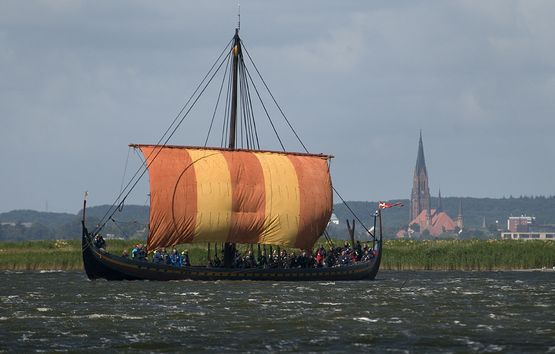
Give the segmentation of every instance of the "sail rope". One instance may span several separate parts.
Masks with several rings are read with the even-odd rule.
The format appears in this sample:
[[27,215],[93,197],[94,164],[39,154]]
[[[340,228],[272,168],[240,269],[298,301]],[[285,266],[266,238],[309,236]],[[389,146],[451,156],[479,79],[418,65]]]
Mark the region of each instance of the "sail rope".
[[120,190],[120,194],[123,189],[127,169],[130,155],[131,147],[128,148],[127,156],[124,168],[124,170],[121,181]]
[[249,53],[247,49],[244,45],[242,41],[241,42],[241,43],[247,54],[247,56],[255,69],[261,81],[264,85],[267,91],[286,122],[303,148],[307,153],[309,152],[307,148],[300,138],[296,131],[293,127],[289,120],[286,116],[275,98],[272,93],[262,76],[253,60]]
[[221,142],[220,147],[228,146],[228,141],[229,133],[228,135],[229,128],[230,114],[231,106],[230,101],[231,103],[232,89],[232,70],[229,70],[227,74],[228,79],[227,80],[228,84],[227,86],[227,90],[225,106],[223,123],[222,128]]
[[245,128],[246,145],[248,149],[260,149],[260,146],[256,124],[256,120],[254,118],[254,112],[251,98],[250,89],[248,83],[247,75],[245,75],[247,69],[245,62],[241,59],[239,69],[241,81],[240,80],[241,102],[242,112],[241,110],[243,124]]
[[329,247],[333,249],[334,248],[335,248],[334,244],[330,236],[329,237],[329,232],[326,230],[325,229],[323,234]]
[[349,211],[355,218],[359,223],[369,234],[372,238],[376,238],[375,237],[365,225],[360,219],[358,216],[352,209],[344,199],[334,186],[332,186],[333,191],[335,192],[337,196],[341,199],[342,202]]
[[[136,153],[135,154],[141,162],[141,165],[143,165],[147,162],[146,161],[143,157],[142,154],[141,154],[135,149],[132,150]],[[130,149],[132,149],[131,146]]]
[[[170,140],[220,70],[223,64],[227,63],[224,72],[228,70],[231,56],[230,46],[234,39],[231,39],[196,88],[192,94],[155,145],[159,149],[153,149],[140,166],[125,187],[121,189],[114,202],[106,212],[93,232],[94,235],[99,232],[112,217],[122,207],[125,200],[145,174],[150,166]],[[243,135],[244,133],[247,148],[260,147],[252,105],[249,86],[249,80],[258,98],[283,151],[287,151],[279,135],[272,119],[257,87],[240,53],[240,63],[239,70],[243,73],[240,84],[241,90],[244,94],[241,95],[242,117],[240,129],[241,144],[243,145]],[[305,145],[278,103],[261,74],[241,39],[241,43],[258,76],[287,124],[305,151],[309,152]],[[226,97],[226,105],[222,138],[222,147],[226,142],[228,128],[231,92],[231,70],[229,70],[228,81],[228,91]],[[222,91],[226,76],[224,75],[221,83],[217,101],[214,110],[205,142],[206,147],[212,129],[214,120],[220,100]],[[356,220],[367,230],[368,229],[343,198],[336,188],[332,186],[333,190]],[[147,166],[147,161],[151,158],[152,154],[154,155]],[[221,59],[227,50],[228,55]],[[122,185],[127,167],[126,163]],[[329,235],[325,234],[330,242]]]
[[124,238],[128,238],[125,231],[122,229],[113,217],[110,217],[110,219],[113,223],[120,231],[124,237]]
[[253,139],[251,127],[249,123],[250,119],[250,113],[247,106],[245,101],[245,97],[247,94],[244,85],[244,81],[242,72],[244,71],[243,64],[241,60],[239,67],[238,65],[239,78],[241,78],[239,82],[239,90],[241,94],[239,95],[241,104],[240,105],[241,108],[240,113],[241,119],[239,120],[241,123],[240,127],[241,137],[241,146],[246,146],[247,149],[251,149],[252,137]]
[[[260,142],[257,125],[254,115],[253,103],[251,93],[251,84],[255,90],[276,137],[283,151],[287,150],[286,149],[268,110],[256,86],[252,77],[249,73],[241,51],[238,59],[238,68],[240,109],[238,112],[241,118],[237,120],[238,125],[237,138],[240,148],[253,149],[260,149]],[[205,147],[212,131],[213,122],[215,118],[215,113],[221,100],[221,92],[226,81],[227,81],[227,93],[225,103],[224,115],[220,145],[220,147],[228,146],[230,110],[230,104],[232,92],[232,71],[230,66],[226,65],[225,72],[229,73],[223,76],[219,94],[216,103],[213,115],[205,142]]]
[[127,225],[132,224],[133,224],[144,227],[147,226],[143,223],[141,223],[135,220],[133,221],[121,221],[117,220],[112,217],[110,217],[109,220],[113,222],[116,227],[121,231],[122,235],[126,238],[128,238],[129,234],[128,236],[125,231],[120,225],[127,224]]
[[272,120],[267,109],[265,104],[264,104],[260,94],[249,71],[245,67],[245,71],[254,89],[267,117],[274,132],[276,136],[283,151],[287,151],[286,150],[282,141]]
[[252,101],[250,93],[250,90],[248,82],[245,75],[244,79],[245,83],[245,87],[247,94],[246,96],[247,98],[249,109],[251,113],[252,118],[250,120],[252,123],[252,129],[254,133],[254,138],[256,142],[255,148],[260,149],[260,144],[257,130],[256,121],[254,118]]
[[[249,59],[258,75],[258,76],[284,119],[291,130],[301,145],[307,153],[309,152],[306,146],[292,125],[280,106],[266,83],[248,51],[241,40],[241,43]],[[333,185],[332,187],[336,195],[340,198],[342,202],[353,216],[360,224],[365,230],[369,230],[352,209]],[[251,81],[250,73],[247,72]],[[260,95],[258,95],[258,90],[256,90],[257,94],[260,99]],[[275,133],[277,133],[274,128]]]
[[[156,144],[159,148],[152,151],[146,159],[147,161],[156,150],[156,153],[148,165],[142,164],[138,169],[122,191],[118,195],[113,203],[101,219],[99,223],[92,233],[96,235],[105,225],[109,218],[113,216],[118,209],[115,205],[120,205],[129,195],[147,171],[149,166],[154,162],[156,158],[171,138],[195,105],[200,97],[204,92],[226,60],[227,56],[221,61],[223,55],[229,48],[233,40],[232,38],[211,67],[209,71],[203,78],[190,97],[161,137]],[[209,76],[208,81],[204,84]]]
[[[210,124],[205,141],[204,146],[205,147],[207,146],[209,137],[211,133],[213,125],[217,111],[218,106],[220,101],[221,95],[225,81],[226,75],[222,75],[222,80],[218,94],[218,95],[214,109]],[[230,64],[231,52],[227,55],[227,60],[226,67],[224,71],[225,72],[227,72]]]

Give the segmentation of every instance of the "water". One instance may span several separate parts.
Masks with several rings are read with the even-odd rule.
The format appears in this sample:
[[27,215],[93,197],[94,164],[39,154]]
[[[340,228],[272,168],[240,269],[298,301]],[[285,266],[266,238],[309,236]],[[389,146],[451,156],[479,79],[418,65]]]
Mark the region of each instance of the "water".
[[296,351],[335,352],[555,352],[555,272],[380,272],[376,281],[343,282],[191,282],[126,282],[88,281],[81,272],[0,272],[0,351],[17,352],[42,351],[92,351],[96,349],[113,351],[258,352]]

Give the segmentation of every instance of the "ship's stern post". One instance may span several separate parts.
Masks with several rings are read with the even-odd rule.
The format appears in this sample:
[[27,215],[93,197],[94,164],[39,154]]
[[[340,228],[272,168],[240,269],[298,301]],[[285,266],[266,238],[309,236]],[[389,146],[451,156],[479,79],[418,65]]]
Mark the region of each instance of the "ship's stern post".
[[88,236],[88,231],[86,227],[86,209],[88,192],[87,190],[84,195],[83,205],[82,218],[81,222],[82,226],[82,237],[84,238]]

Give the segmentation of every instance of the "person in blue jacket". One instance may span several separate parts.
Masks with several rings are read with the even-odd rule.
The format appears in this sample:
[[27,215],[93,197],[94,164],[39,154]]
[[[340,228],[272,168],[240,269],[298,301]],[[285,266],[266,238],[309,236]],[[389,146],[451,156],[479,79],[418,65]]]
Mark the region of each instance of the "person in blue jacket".
[[161,264],[165,262],[164,261],[163,256],[159,250],[155,250],[153,257],[153,263]]
[[181,267],[182,265],[182,258],[177,250],[177,249],[174,248],[171,253],[170,258],[169,256],[172,265],[175,266]]

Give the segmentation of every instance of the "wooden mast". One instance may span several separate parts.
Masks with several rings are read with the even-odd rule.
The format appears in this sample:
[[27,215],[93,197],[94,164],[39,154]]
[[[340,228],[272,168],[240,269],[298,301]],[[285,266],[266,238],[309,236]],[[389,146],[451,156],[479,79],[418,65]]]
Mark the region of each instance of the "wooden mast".
[[[232,49],[232,92],[231,103],[230,118],[229,141],[228,147],[231,149],[236,149],[236,136],[237,114],[237,105],[238,83],[238,70],[239,58],[241,51],[241,47],[239,35],[239,28],[236,28],[233,41],[234,41]],[[231,267],[235,254],[235,244],[226,242],[224,246],[224,267]]]
[[237,114],[238,74],[239,54],[241,51],[240,40],[238,32],[239,32],[238,27],[235,31],[234,42],[232,49],[233,60],[232,65],[232,89],[230,121],[229,139],[229,143],[228,147],[231,149],[236,149],[236,142],[235,144],[236,136]]

